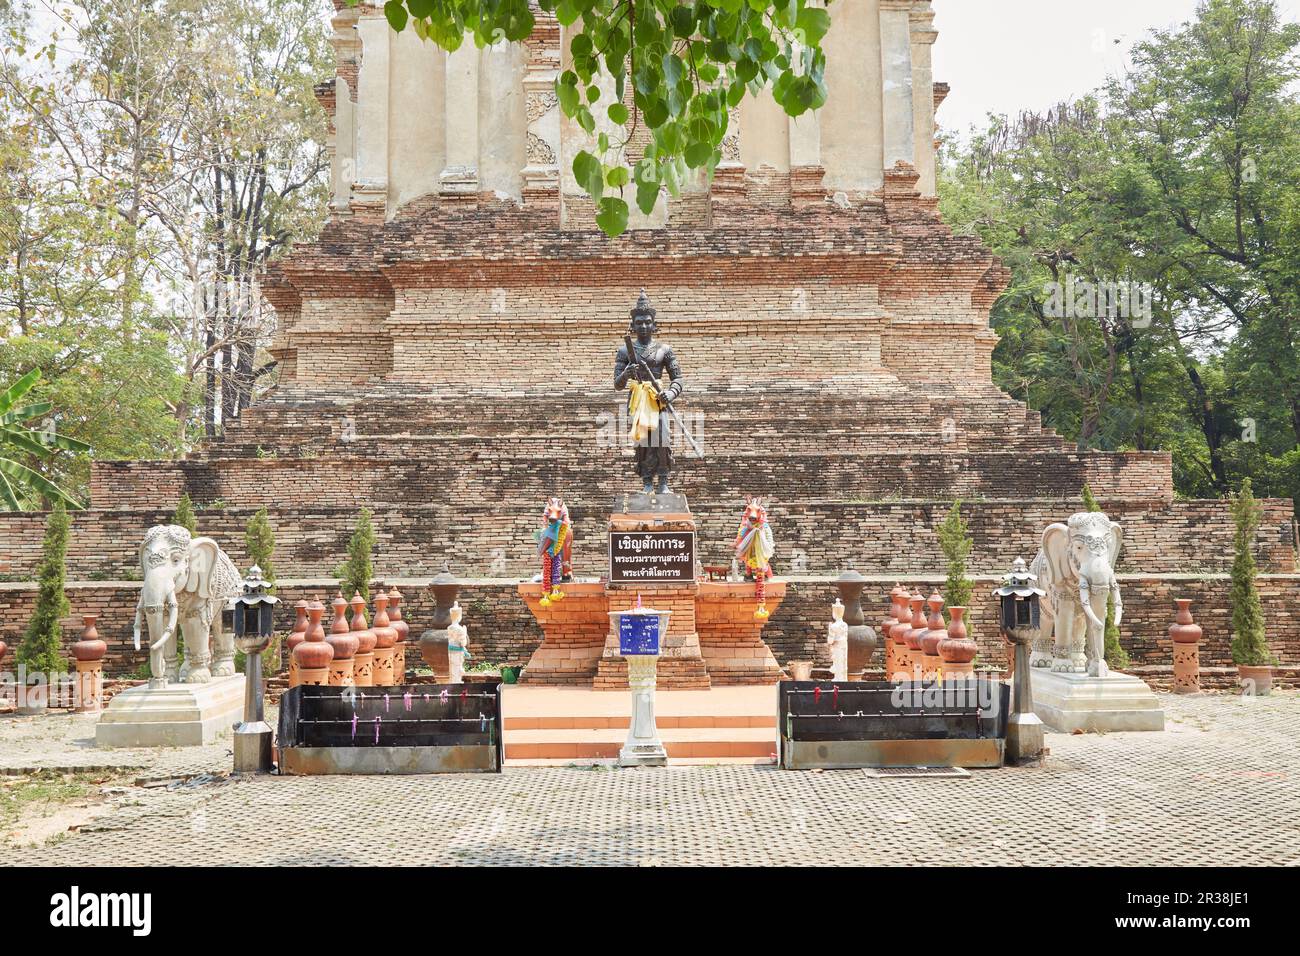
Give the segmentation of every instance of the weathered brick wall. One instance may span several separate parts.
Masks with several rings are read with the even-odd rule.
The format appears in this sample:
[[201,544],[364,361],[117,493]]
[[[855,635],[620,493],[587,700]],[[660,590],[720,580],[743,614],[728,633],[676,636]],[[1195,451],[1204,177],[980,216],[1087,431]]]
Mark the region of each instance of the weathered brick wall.
[[[831,573],[852,565],[865,574],[936,573],[945,566],[934,529],[947,514],[948,502],[895,502],[777,501],[768,510],[778,545],[776,565],[783,573]],[[460,575],[528,577],[537,571],[533,535],[539,523],[540,499],[524,508],[505,501],[455,508],[433,505],[375,508],[376,572],[392,576],[433,575],[449,560]],[[1225,501],[1109,500],[1103,506],[1125,528],[1120,570],[1146,574],[1228,570],[1232,557],[1232,526]],[[1020,555],[1029,560],[1037,550],[1043,528],[1080,508],[1076,501],[975,501],[962,506],[975,542],[971,560],[973,572],[998,573]],[[270,508],[277,546],[274,563],[281,578],[330,575],[343,559],[357,512],[351,507],[316,506]],[[73,579],[137,578],[136,550],[144,528],[170,520],[170,510],[118,509],[74,517],[68,559],[69,574]],[[0,514],[0,565],[9,579],[30,577],[36,573],[44,514]],[[1264,501],[1264,518],[1257,536],[1255,552],[1261,571],[1287,573],[1297,568],[1291,540],[1291,502],[1276,498]],[[575,572],[581,575],[605,574],[608,502],[571,502],[571,514],[575,523]],[[699,552],[703,563],[727,563],[740,507],[738,502],[699,502],[693,507],[699,528]],[[246,507],[197,512],[200,533],[214,536],[240,567],[247,566],[243,533],[254,510]]]
[[[1184,575],[1176,576],[1126,576],[1121,583],[1125,603],[1122,642],[1136,664],[1170,664],[1172,652],[1166,629],[1173,620],[1175,596],[1193,598],[1192,612],[1205,631],[1200,657],[1205,667],[1229,666],[1231,633],[1229,587],[1227,575]],[[524,664],[541,641],[541,632],[510,581],[474,579],[461,592],[472,653],[480,660]],[[785,599],[764,630],[763,636],[782,665],[792,659],[812,659],[824,665],[830,662],[824,638],[836,592],[831,578],[790,580]],[[88,582],[69,585],[68,592],[75,616],[64,622],[65,646],[79,637],[81,613],[98,613],[100,636],[110,644],[106,670],[111,676],[136,671],[148,660],[145,652],[131,649],[131,628],[138,588],[127,582]],[[1300,666],[1300,641],[1289,619],[1300,602],[1300,575],[1265,575],[1258,579],[1270,646],[1283,665]],[[995,630],[994,578],[978,577],[970,620],[981,649],[982,662],[1004,664],[1004,648]],[[0,584],[0,638],[16,647],[36,593],[30,584]],[[404,596],[403,609],[415,638],[432,618],[433,598],[425,582],[395,581]],[[293,624],[292,604],[299,599],[326,598],[332,593],[326,582],[284,583],[278,593],[284,602],[277,623],[286,632]],[[883,616],[892,581],[873,581],[864,592],[864,611],[874,627]],[[942,585],[941,577],[903,578],[903,585],[928,594]]]

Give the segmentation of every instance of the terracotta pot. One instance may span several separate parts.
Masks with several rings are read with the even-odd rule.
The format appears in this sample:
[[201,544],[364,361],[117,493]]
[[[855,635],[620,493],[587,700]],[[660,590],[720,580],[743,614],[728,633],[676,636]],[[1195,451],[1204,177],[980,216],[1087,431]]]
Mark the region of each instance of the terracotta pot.
[[909,605],[911,597],[905,590],[899,597],[896,612],[897,623],[890,628],[890,640],[900,649],[906,647],[906,634],[911,628],[911,617]]
[[307,610],[309,601],[300,600],[294,604],[296,616],[295,624],[286,641],[287,654],[292,655],[294,648],[306,638],[306,632],[308,624],[308,617]]
[[356,685],[362,687],[373,686],[374,651],[376,644],[376,636],[374,630],[369,627],[365,613],[365,601],[358,592],[354,594],[351,604],[352,611],[351,630],[359,645],[354,658],[354,680]]
[[947,608],[951,617],[945,637],[938,643],[938,651],[944,663],[965,664],[973,662],[978,650],[978,644],[969,638],[964,618],[968,608],[958,606]]
[[345,612],[349,604],[339,594],[332,603],[333,616],[329,634],[323,638],[334,649],[333,660],[350,660],[354,658],[360,647],[360,642],[357,636],[349,628]]
[[1203,635],[1203,629],[1194,622],[1190,609],[1191,599],[1175,599],[1177,609],[1175,622],[1168,629],[1171,640],[1175,643],[1198,643]]
[[930,612],[926,622],[926,630],[922,633],[920,641],[923,653],[928,657],[938,657],[938,643],[947,636],[947,632],[941,612],[943,601],[940,595],[935,591],[926,603]]
[[0,663],[2,663],[7,652],[8,647],[6,643],[2,640],[0,640]]
[[70,650],[75,660],[79,662],[92,662],[102,660],[107,651],[107,645],[99,636],[96,626],[97,615],[93,614],[83,615],[83,631],[80,640],[72,645]]
[[924,613],[925,597],[918,592],[910,598],[911,619],[910,626],[903,634],[904,641],[910,651],[921,652],[921,639],[928,628]]
[[409,640],[410,624],[403,619],[401,608],[401,603],[403,596],[394,586],[388,593],[390,626],[397,630],[398,635],[397,639],[398,643],[405,643]]
[[326,640],[321,619],[324,613],[324,606],[318,601],[311,601],[307,607],[308,623],[305,638],[295,648],[293,652],[294,667],[291,676],[291,686],[296,686],[300,683],[323,684],[327,669],[333,657],[334,649]]
[[811,661],[792,661],[788,664],[792,680],[798,681],[807,681],[811,679],[813,664]]
[[386,594],[380,593],[375,598],[375,612],[372,627],[376,637],[375,647],[381,649],[393,648],[397,641],[397,630],[391,626],[387,610],[389,600]]
[[1238,665],[1239,680],[1245,693],[1252,693],[1256,696],[1266,696],[1271,693],[1273,674],[1273,667],[1269,665]]

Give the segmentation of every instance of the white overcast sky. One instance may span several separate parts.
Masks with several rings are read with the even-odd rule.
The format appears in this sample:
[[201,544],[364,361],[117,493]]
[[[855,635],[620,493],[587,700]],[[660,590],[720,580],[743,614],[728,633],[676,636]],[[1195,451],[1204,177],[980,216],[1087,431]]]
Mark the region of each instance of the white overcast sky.
[[[939,112],[939,121],[946,131],[964,135],[972,125],[984,128],[987,113],[1015,114],[1024,109],[1039,111],[1099,87],[1109,74],[1122,72],[1130,46],[1153,29],[1171,27],[1193,18],[1198,0],[932,0],[939,37],[933,51],[935,80],[949,83],[953,90]],[[1278,0],[1279,11],[1287,20],[1300,21],[1300,0]]]

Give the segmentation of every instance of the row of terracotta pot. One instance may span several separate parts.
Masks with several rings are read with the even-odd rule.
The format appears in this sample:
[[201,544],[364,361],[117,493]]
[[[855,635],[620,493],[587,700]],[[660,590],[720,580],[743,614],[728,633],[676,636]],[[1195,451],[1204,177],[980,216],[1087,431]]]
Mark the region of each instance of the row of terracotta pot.
[[358,592],[351,600],[352,619],[348,620],[349,603],[340,592],[332,602],[333,617],[327,634],[323,622],[326,607],[318,600],[296,602],[297,621],[287,643],[290,655],[289,678],[290,687],[305,684],[345,686],[394,686],[405,682],[409,624],[402,618],[400,593],[394,588],[375,597],[373,623],[366,619],[366,602]]
[[978,650],[976,642],[969,637],[964,620],[967,608],[959,606],[948,607],[950,622],[945,624],[943,614],[944,600],[936,591],[927,599],[922,592],[911,594],[899,584],[890,593],[891,602],[888,614],[882,620],[881,637],[884,647],[886,677],[891,680],[931,680],[973,675],[973,662]]

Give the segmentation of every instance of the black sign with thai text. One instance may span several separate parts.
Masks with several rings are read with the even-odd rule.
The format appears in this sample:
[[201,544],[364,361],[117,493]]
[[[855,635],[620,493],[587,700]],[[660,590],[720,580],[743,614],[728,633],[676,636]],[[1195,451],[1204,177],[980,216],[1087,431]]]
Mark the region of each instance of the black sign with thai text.
[[636,532],[609,532],[609,584],[623,584],[689,583],[695,579],[695,534],[691,531],[640,531]]

